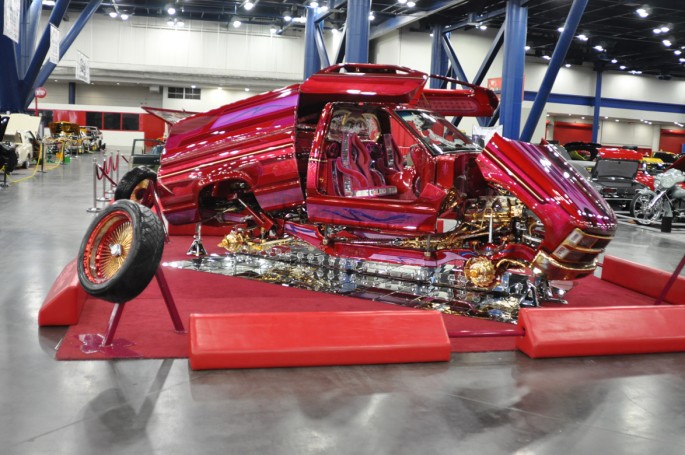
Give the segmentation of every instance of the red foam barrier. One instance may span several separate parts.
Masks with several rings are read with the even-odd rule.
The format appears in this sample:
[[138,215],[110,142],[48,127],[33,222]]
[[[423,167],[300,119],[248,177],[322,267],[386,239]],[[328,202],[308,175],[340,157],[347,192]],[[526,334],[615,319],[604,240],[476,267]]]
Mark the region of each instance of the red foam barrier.
[[38,320],[39,326],[52,326],[73,325],[78,323],[83,306],[87,296],[79,282],[77,273],[76,258],[66,265],[53,284],[39,311]]
[[[603,260],[602,272],[601,279],[654,298],[658,297],[672,273],[652,268],[612,256],[606,255]],[[666,296],[665,301],[672,304],[685,305],[685,276],[679,276]]]
[[284,367],[450,361],[451,346],[440,312],[418,310],[412,311],[307,312],[257,313],[227,314],[190,314],[190,365],[193,370],[210,369]]
[[536,308],[522,309],[519,314],[519,325],[525,332],[525,336],[517,338],[516,347],[532,358],[632,354],[685,351],[685,306],[647,306],[600,307],[588,308]]

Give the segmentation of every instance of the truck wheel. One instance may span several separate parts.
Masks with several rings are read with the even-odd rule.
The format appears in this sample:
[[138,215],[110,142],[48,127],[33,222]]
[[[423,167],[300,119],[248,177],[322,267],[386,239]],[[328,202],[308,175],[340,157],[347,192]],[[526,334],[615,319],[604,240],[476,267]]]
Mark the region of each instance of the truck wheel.
[[129,199],[147,207],[153,207],[155,198],[154,189],[154,182],[156,182],[156,173],[147,167],[141,166],[133,169],[126,173],[121,179],[116,188],[114,195],[115,200]]
[[77,264],[79,281],[86,292],[95,297],[114,303],[123,303],[136,297],[145,289],[154,276],[162,256],[164,244],[164,232],[161,220],[148,208],[127,200],[121,200],[107,207],[91,223],[81,244]]

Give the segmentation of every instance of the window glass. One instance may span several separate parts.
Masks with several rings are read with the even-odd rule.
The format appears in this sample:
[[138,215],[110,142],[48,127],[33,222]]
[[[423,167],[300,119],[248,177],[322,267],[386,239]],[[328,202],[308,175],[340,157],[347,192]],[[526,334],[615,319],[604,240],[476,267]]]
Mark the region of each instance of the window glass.
[[104,113],[104,129],[109,130],[121,130],[121,113]]
[[131,131],[135,131],[139,130],[139,114],[122,114],[122,130]]
[[103,113],[101,112],[86,112],[86,125],[89,126],[94,126],[100,129],[102,128],[102,121]]
[[479,147],[474,144],[456,128],[453,124],[437,114],[425,111],[413,110],[401,110],[396,112],[407,125],[411,127],[429,148],[433,154],[442,154],[457,151],[470,151],[479,150]]
[[184,95],[184,88],[180,87],[168,87],[168,98],[173,99],[183,99]]

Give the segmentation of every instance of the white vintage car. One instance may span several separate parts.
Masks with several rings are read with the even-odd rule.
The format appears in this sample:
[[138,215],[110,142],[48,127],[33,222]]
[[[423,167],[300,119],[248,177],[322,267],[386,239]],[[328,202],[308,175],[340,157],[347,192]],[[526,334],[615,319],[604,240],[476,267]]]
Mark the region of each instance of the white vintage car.
[[17,158],[16,167],[28,168],[33,159],[37,159],[37,154],[38,144],[37,135],[40,125],[41,117],[33,116],[26,114],[11,114],[4,118],[2,123],[3,127],[0,127],[0,135],[2,135],[2,143],[7,147],[14,148]]

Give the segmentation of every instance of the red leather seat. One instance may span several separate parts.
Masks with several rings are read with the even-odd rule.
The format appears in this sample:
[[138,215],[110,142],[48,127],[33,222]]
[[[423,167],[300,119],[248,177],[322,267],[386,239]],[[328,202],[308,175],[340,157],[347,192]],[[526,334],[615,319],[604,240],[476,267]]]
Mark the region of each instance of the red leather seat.
[[342,178],[339,179],[342,184],[340,191],[344,196],[361,197],[370,197],[397,194],[397,188],[390,185],[385,185],[385,180],[382,174],[372,168],[372,159],[368,149],[355,133],[345,132],[343,136],[341,155],[336,162],[336,167]]

